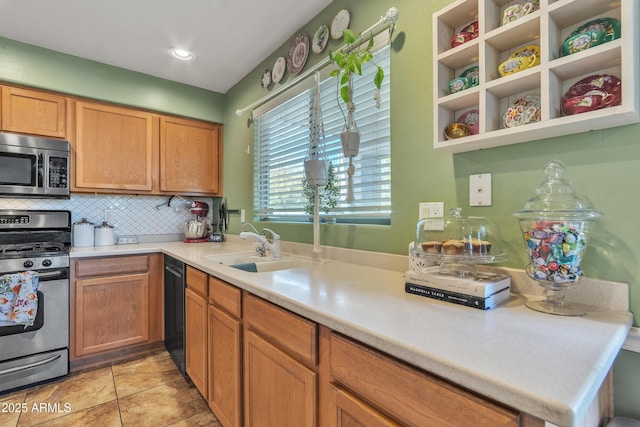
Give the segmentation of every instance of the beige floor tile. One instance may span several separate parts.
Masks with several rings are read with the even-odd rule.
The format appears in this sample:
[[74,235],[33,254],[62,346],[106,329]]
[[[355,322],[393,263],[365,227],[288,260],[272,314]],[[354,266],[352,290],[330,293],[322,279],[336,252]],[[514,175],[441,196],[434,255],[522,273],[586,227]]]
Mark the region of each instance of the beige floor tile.
[[145,425],[154,426],[166,426],[200,413],[208,411],[208,407],[200,394],[193,386],[189,386],[183,378],[174,382],[166,384],[119,399],[119,404],[123,426],[133,426],[137,427]]
[[206,411],[195,415],[186,419],[180,421],[174,424],[171,424],[170,427],[182,427],[199,426],[218,427],[222,427],[222,426],[214,415],[210,411]]
[[0,427],[15,427],[21,414],[26,408],[24,403],[26,398],[27,392],[25,391],[21,391],[1,396],[0,397]]
[[21,415],[18,426],[28,426],[37,424],[64,416],[116,399],[111,367],[75,374],[62,381],[40,386],[28,391],[25,402],[29,408],[39,408],[36,410],[31,410]]
[[118,399],[159,385],[176,381],[183,378],[167,352],[163,352],[148,357],[117,365],[112,366],[115,385]]
[[41,426],[52,427],[92,426],[109,427],[122,427],[117,401],[116,400],[98,405],[46,422]]

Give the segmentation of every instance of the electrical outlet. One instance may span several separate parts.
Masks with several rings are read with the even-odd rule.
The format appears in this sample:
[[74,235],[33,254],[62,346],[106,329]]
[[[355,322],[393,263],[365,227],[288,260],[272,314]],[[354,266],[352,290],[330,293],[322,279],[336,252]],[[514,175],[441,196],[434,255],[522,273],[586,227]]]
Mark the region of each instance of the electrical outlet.
[[[419,218],[444,218],[444,202],[425,202],[423,203],[419,203]],[[434,220],[425,222],[425,229],[428,230],[440,231],[444,230],[444,220]]]
[[243,225],[245,222],[245,209],[241,209],[240,212],[240,221]]

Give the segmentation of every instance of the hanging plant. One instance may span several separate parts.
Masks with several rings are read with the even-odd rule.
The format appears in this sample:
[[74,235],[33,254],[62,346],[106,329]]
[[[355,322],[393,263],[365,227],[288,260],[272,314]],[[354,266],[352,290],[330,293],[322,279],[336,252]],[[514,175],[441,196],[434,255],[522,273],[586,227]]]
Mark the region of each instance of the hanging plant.
[[337,204],[340,191],[337,186],[334,166],[329,162],[327,173],[327,181],[325,186],[314,186],[310,185],[305,176],[302,180],[303,194],[307,201],[305,205],[305,212],[308,214],[313,215],[314,209],[314,201],[316,188],[318,192],[318,209],[326,214],[338,205]]
[[[349,158],[349,166],[347,170],[348,180],[348,188],[346,201],[350,203],[355,200],[353,188],[353,177],[355,170],[352,159],[358,155],[360,143],[360,133],[353,115],[356,108],[353,92],[353,75],[362,75],[362,65],[372,60],[373,56],[371,50],[374,44],[373,34],[370,35],[368,44],[363,48],[364,44],[354,45],[358,38],[352,30],[346,28],[343,32],[343,39],[346,44],[344,48],[336,52],[329,52],[330,63],[335,64],[338,68],[330,72],[330,76],[337,76],[338,86],[338,96],[346,105],[347,113],[346,117],[338,100],[339,105],[345,119],[345,125],[340,135],[344,156]],[[377,69],[373,81],[377,89],[374,98],[378,108],[380,95],[379,91],[384,78],[384,71],[381,67],[376,65]]]

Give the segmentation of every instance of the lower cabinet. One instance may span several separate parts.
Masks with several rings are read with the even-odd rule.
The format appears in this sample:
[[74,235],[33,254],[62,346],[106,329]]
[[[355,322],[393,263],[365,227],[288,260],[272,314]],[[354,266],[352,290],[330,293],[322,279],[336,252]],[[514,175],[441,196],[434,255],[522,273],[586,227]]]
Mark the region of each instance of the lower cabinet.
[[329,384],[327,389],[328,393],[327,401],[331,411],[326,423],[329,426],[348,426],[355,427],[359,426],[366,427],[388,427],[401,426],[371,407],[348,392],[334,385]]
[[187,373],[196,387],[206,400],[207,397],[207,322],[208,318],[207,309],[207,274],[188,266],[186,270],[185,313],[185,367]]
[[317,362],[317,324],[245,292],[243,301],[244,311],[244,389],[245,425],[250,426],[260,425],[271,426],[317,426],[318,412],[318,400],[317,389],[318,385]]
[[209,277],[208,335],[208,404],[224,427],[240,427],[242,423],[242,332],[241,311],[241,290],[214,277]]
[[162,343],[162,280],[161,259],[159,254],[117,257],[77,259],[71,261],[71,309],[70,358],[72,366],[111,361],[127,355],[137,349],[145,351],[140,347],[154,343]]

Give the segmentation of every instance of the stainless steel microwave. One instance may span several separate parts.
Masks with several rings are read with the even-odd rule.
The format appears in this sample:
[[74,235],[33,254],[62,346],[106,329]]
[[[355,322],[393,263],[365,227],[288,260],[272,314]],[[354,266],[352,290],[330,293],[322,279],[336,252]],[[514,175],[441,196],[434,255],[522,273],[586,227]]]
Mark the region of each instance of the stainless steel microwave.
[[40,198],[57,198],[68,199],[70,194],[69,170],[70,144],[66,141],[48,138],[0,132],[0,197],[23,198],[27,197]]

